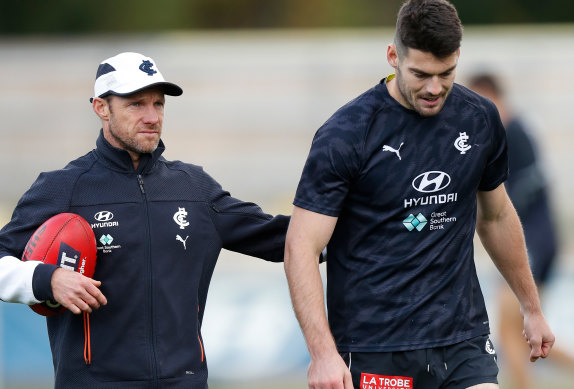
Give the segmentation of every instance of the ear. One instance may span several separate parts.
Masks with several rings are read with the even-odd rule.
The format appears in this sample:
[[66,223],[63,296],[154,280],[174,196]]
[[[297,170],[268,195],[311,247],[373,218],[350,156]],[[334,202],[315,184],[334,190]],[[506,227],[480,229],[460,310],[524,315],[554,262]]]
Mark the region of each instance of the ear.
[[392,43],[388,45],[387,52],[387,60],[390,66],[396,69],[398,66],[398,55],[396,45]]
[[103,120],[107,120],[109,119],[110,109],[108,103],[105,99],[99,98],[94,98],[92,104],[94,112]]

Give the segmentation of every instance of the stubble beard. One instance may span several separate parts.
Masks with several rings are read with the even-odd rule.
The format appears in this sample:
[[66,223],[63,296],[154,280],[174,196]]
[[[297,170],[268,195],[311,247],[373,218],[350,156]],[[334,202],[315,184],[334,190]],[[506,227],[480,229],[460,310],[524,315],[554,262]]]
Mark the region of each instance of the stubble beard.
[[110,122],[109,131],[110,134],[121,148],[129,152],[139,154],[139,155],[154,152],[157,148],[159,144],[159,140],[153,144],[148,146],[143,145],[134,138],[123,138],[115,131],[113,123]]
[[437,96],[442,99],[442,103],[435,111],[429,112],[422,109],[416,104],[416,97],[414,91],[409,94],[409,90],[405,84],[400,76],[400,71],[397,71],[397,83],[399,91],[402,96],[404,100],[409,106],[409,108],[415,111],[420,115],[425,117],[429,117],[437,115],[442,109],[446,100],[446,98],[450,92],[450,89],[446,93],[442,93]]

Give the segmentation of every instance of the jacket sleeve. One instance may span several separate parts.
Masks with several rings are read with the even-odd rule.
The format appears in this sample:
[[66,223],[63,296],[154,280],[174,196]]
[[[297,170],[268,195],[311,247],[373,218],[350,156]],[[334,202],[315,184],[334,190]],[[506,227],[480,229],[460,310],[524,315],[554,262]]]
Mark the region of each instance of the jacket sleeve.
[[5,256],[0,258],[0,300],[19,303],[28,304],[28,305],[40,302],[35,296],[33,292],[33,275],[37,266],[41,264],[39,261],[33,261],[23,262],[17,258],[12,256]]
[[275,262],[283,262],[285,239],[290,217],[282,215],[272,216],[263,212],[259,206],[250,202],[245,202],[232,197],[229,193],[223,190],[219,184],[210,178],[211,183],[210,187],[210,204],[213,221],[221,239],[223,248],[233,251]]
[[63,174],[51,173],[42,173],[28,191],[22,196],[13,213],[11,221],[0,230],[0,299],[5,301],[31,304],[53,298],[51,288],[51,278],[53,271],[58,268],[53,265],[44,264],[34,261],[24,262],[20,261],[27,242],[34,232],[42,223],[55,214],[69,211],[70,185],[66,185],[69,180]]

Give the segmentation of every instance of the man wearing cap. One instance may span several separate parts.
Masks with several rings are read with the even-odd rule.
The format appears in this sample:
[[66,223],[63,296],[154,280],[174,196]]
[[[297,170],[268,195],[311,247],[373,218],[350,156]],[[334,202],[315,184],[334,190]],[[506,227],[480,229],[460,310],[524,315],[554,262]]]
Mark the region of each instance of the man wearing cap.
[[[98,68],[92,101],[93,110],[101,118],[102,128],[94,150],[70,163],[62,170],[42,173],[18,203],[11,220],[0,232],[0,299],[29,305],[52,299],[69,309],[62,314],[46,317],[53,358],[56,388],[207,388],[207,366],[201,334],[201,327],[209,284],[219,252],[223,248],[272,261],[282,261],[288,217],[266,215],[257,205],[235,199],[198,166],[164,159],[161,155],[165,148],[161,138],[165,95],[178,96],[183,93],[180,87],[165,80],[152,59],[136,53],[121,53],[102,62]],[[98,257],[93,280],[80,274],[37,261],[20,261],[26,243],[37,228],[50,217],[63,212],[77,213],[91,224],[97,240]],[[91,313],[88,325],[83,321],[81,312]]]

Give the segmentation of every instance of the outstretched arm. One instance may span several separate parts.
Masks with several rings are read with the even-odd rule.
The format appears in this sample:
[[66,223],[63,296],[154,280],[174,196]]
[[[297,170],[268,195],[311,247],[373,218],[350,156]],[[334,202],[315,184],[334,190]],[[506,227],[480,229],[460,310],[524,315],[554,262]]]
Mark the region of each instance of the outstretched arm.
[[503,184],[494,190],[478,192],[477,231],[483,245],[496,266],[507,282],[519,301],[524,319],[524,335],[531,348],[530,360],[534,362],[540,357],[547,357],[554,343],[555,338],[542,312],[536,286],[529,266],[522,228],[517,214],[506,192]]
[[295,206],[287,233],[285,255],[285,268],[295,313],[303,332],[311,358],[308,374],[309,389],[352,389],[351,374],[338,352],[328,324],[324,301],[323,285],[318,266],[320,253],[328,243],[337,222],[337,218],[323,215],[300,208]]

